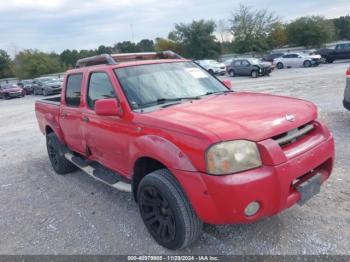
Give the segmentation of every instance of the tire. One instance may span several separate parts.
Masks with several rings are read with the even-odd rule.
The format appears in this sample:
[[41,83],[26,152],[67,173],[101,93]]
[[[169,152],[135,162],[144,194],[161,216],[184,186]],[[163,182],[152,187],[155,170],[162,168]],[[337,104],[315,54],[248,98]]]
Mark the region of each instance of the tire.
[[231,77],[235,77],[235,73],[234,70],[231,69],[229,72],[229,76]]
[[306,67],[311,67],[312,65],[312,64],[310,60],[306,60],[305,62],[304,60],[303,66]]
[[10,97],[9,94],[5,93],[4,95],[4,99],[7,100],[8,100],[12,97]]
[[75,171],[77,167],[67,160],[64,156],[63,146],[55,134],[54,132],[50,133],[46,136],[46,142],[48,154],[51,164],[56,173],[62,175]]
[[47,91],[45,90],[47,89],[43,89],[43,95],[46,96],[48,95]]
[[212,75],[214,75],[214,71],[211,69],[209,69],[208,72]]
[[36,96],[37,94],[37,92],[35,88],[33,91],[33,95]]
[[251,72],[251,77],[256,78],[258,77],[258,71],[254,70]]
[[283,69],[284,67],[284,66],[282,62],[278,62],[276,66],[278,69]]
[[202,223],[196,215],[191,205],[177,181],[167,169],[161,169],[153,172],[145,176],[141,181],[138,187],[138,201],[140,213],[146,227],[157,243],[166,248],[174,250],[187,247],[197,240],[202,231]]

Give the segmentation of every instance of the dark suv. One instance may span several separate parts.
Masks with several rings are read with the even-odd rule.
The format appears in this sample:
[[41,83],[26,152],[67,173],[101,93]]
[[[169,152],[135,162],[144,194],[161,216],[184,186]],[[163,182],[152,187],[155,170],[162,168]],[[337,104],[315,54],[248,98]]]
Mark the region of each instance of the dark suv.
[[318,52],[328,63],[332,63],[336,60],[346,59],[350,59],[350,42],[346,42],[346,43],[337,44],[334,49],[322,49],[318,50]]
[[255,78],[259,76],[268,75],[272,72],[273,68],[272,64],[268,62],[264,62],[258,59],[254,58],[247,58],[245,59],[237,59],[233,60],[229,66],[227,67],[227,71],[230,76],[233,77],[238,75],[247,76],[251,76]]
[[278,58],[284,55],[284,53],[269,53],[271,54],[267,54],[262,57],[262,61],[272,62],[270,63],[272,63],[274,59]]

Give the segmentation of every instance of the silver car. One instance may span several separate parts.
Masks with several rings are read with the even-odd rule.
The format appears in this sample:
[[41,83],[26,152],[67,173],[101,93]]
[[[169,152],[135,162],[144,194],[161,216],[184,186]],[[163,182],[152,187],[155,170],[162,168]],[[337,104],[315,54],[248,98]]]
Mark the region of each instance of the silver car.
[[292,67],[309,67],[318,65],[318,62],[316,58],[312,56],[306,54],[298,53],[289,53],[273,60],[274,65],[279,69],[287,68]]
[[349,110],[350,110],[350,67],[349,67],[346,73],[346,79],[347,77],[346,84],[346,88],[345,88],[343,104],[346,109]]

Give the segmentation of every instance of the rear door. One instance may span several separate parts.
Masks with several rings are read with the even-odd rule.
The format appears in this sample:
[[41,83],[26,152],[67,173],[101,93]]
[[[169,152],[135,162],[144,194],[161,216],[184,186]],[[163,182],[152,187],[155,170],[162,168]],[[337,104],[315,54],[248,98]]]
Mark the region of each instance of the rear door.
[[251,73],[251,65],[249,61],[247,60],[242,60],[241,63],[241,71],[242,73],[240,74],[245,75],[250,75]]
[[241,60],[236,60],[232,62],[233,69],[235,73],[235,74],[240,75],[242,75],[243,71],[242,70]]
[[61,102],[60,117],[60,125],[63,132],[65,141],[69,148],[74,151],[85,155],[85,148],[83,140],[82,131],[82,117],[80,105],[81,95],[81,91],[83,76],[82,72],[77,74],[72,74],[67,76],[66,83],[66,87],[64,91],[64,98]]

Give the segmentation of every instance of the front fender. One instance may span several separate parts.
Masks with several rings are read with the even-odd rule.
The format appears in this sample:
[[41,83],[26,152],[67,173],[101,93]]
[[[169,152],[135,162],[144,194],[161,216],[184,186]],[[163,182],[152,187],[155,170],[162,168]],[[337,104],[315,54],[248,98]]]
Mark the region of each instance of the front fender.
[[[149,157],[154,159],[160,162],[169,168],[187,171],[197,171],[197,170],[187,156],[183,153],[181,149],[167,139],[158,136],[152,135],[147,135],[138,138],[131,144],[129,148],[129,152],[131,163],[131,167],[133,168],[135,163],[139,158],[144,157]],[[131,169],[131,174],[133,173]]]

